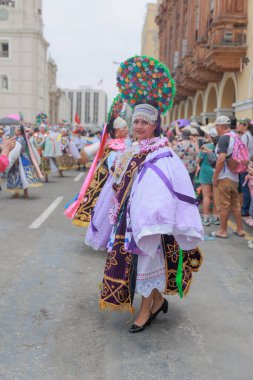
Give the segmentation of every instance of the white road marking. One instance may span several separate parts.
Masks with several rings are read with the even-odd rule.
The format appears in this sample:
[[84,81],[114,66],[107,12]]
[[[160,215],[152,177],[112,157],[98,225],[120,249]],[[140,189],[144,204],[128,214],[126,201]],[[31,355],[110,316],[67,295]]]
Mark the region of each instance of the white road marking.
[[77,182],[83,177],[85,173],[80,173],[75,177],[74,181]]
[[63,199],[65,197],[61,196],[59,197],[57,197],[53,203],[35,220],[29,227],[29,229],[38,229],[45,221],[56,208],[60,203]]

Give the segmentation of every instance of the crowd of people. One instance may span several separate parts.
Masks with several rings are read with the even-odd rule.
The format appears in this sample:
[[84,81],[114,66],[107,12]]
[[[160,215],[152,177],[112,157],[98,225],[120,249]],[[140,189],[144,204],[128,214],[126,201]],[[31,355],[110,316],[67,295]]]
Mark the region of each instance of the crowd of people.
[[31,126],[21,122],[16,126],[12,125],[0,126],[0,149],[1,153],[0,160],[0,178],[6,178],[6,184],[7,190],[11,192],[13,198],[19,198],[23,190],[23,198],[29,198],[28,189],[31,187],[40,187],[45,182],[49,182],[49,173],[58,173],[59,177],[64,177],[64,171],[73,170],[85,170],[85,166],[93,157],[93,150],[88,148],[100,142],[100,132],[94,133],[79,126],[73,126],[61,124],[52,126],[42,121],[39,125]]
[[[202,219],[203,226],[215,225],[220,226],[217,231],[212,232],[212,237],[227,238],[227,223],[230,211],[234,215],[237,226],[235,233],[239,236],[244,236],[243,223],[253,228],[253,121],[245,118],[238,120],[223,115],[218,117],[215,122],[202,125],[194,121],[181,120],[173,122],[170,127],[162,129],[160,134],[168,138],[168,144],[183,162],[188,172],[201,205]],[[0,172],[5,172],[7,187],[13,194],[13,198],[19,198],[21,189],[24,191],[24,198],[28,198],[28,188],[41,186],[43,182],[48,182],[48,174],[56,172],[62,177],[65,170],[84,170],[87,163],[93,159],[98,148],[101,136],[100,130],[95,133],[80,126],[68,126],[61,124],[51,126],[43,122],[38,126],[0,126],[0,147],[1,151],[0,164]],[[232,153],[234,144],[238,137],[248,151],[248,165],[236,172],[230,167],[228,162]],[[110,157],[110,168],[115,158],[115,154]],[[131,131],[131,136],[133,143],[136,138]],[[9,136],[14,128],[14,137]]]
[[[202,125],[196,122],[191,122],[187,125],[186,120],[180,120],[173,123],[171,127],[164,131],[168,138],[171,147],[179,156],[183,161],[188,171],[201,204],[202,212],[202,220],[203,226],[215,225],[219,226],[217,231],[212,231],[211,236],[219,238],[227,238],[227,224],[230,212],[232,213],[236,221],[237,229],[235,233],[242,238],[245,234],[243,230],[243,222],[249,226],[253,227],[253,193],[252,188],[253,180],[252,176],[253,144],[253,121],[247,118],[236,120],[235,117],[229,117],[225,115],[221,115],[213,122],[206,125]],[[238,158],[232,158],[233,154]]]
[[[203,226],[215,225],[219,226],[217,231],[212,232],[212,237],[227,238],[227,223],[230,211],[234,216],[238,227],[235,233],[239,236],[244,236],[243,222],[253,228],[253,121],[245,118],[238,120],[223,115],[218,117],[215,122],[202,125],[196,121],[190,122],[180,120],[172,123],[171,127],[161,130],[161,135],[167,137],[169,147],[177,154],[184,164],[188,172],[200,203]],[[48,182],[48,174],[56,172],[62,177],[65,170],[85,170],[85,166],[94,158],[100,144],[101,132],[92,133],[92,131],[79,126],[67,126],[62,124],[51,126],[43,122],[38,126],[0,126],[0,147],[1,151],[0,164],[0,172],[5,174],[7,187],[13,194],[13,198],[18,198],[22,189],[24,193],[24,198],[28,198],[28,188],[41,186],[43,182]],[[241,141],[248,153],[248,163],[239,172],[234,171],[229,164],[236,139]],[[116,135],[119,136],[121,124],[128,128],[126,122],[119,117],[115,124]],[[130,136],[134,144],[136,137],[131,129],[127,147],[131,145]],[[109,170],[116,158],[115,151],[110,157]],[[14,137],[10,135],[14,128]]]

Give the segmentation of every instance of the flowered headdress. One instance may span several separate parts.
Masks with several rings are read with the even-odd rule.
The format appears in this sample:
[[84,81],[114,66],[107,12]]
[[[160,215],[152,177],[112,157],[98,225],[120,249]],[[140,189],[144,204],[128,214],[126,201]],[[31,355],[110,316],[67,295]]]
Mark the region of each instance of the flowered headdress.
[[108,113],[107,122],[107,130],[113,138],[114,134],[114,129],[116,124],[119,126],[123,123],[120,123],[120,122],[115,124],[115,122],[118,118],[118,121],[120,121],[120,116],[119,116],[123,108],[124,104],[121,94],[118,94],[114,99]]
[[36,117],[36,124],[39,125],[42,123],[43,123],[47,124],[48,118],[48,116],[44,113],[39,113]]
[[135,108],[136,105],[143,104],[149,104],[153,106],[158,110],[159,114],[165,114],[173,105],[173,101],[175,94],[175,83],[171,76],[168,68],[162,63],[153,58],[145,56],[134,56],[121,63],[117,73],[117,85],[124,101],[129,104],[131,108]]
[[124,102],[122,98],[121,94],[118,94],[113,100],[113,101],[108,113],[107,120],[108,124],[112,119],[114,120],[119,116],[124,104]]

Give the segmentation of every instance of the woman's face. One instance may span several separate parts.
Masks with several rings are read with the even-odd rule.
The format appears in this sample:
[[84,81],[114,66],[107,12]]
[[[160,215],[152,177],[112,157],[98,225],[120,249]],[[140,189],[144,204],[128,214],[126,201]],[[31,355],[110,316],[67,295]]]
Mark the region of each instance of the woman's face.
[[205,140],[208,142],[212,142],[212,138],[209,134],[205,133]]
[[146,139],[152,138],[154,137],[154,133],[156,126],[156,125],[148,123],[148,122],[141,119],[138,119],[134,121],[133,125],[134,133],[138,140],[139,141]]
[[21,132],[19,128],[17,127],[16,126],[15,132],[15,136],[21,136]]
[[237,125],[237,131],[242,134],[246,132],[247,128],[248,127],[244,124],[240,123]]
[[126,126],[122,129],[115,129],[115,138],[122,139],[122,138],[126,138],[128,135],[128,127]]

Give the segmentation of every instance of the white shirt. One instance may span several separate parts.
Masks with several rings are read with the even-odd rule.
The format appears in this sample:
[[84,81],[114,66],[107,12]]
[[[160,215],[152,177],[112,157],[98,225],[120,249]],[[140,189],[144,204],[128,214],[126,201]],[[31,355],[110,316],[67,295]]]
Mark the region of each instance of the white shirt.
[[246,131],[241,137],[241,141],[248,147],[249,157],[250,159],[253,155],[253,137],[251,133],[249,132],[251,131]]

